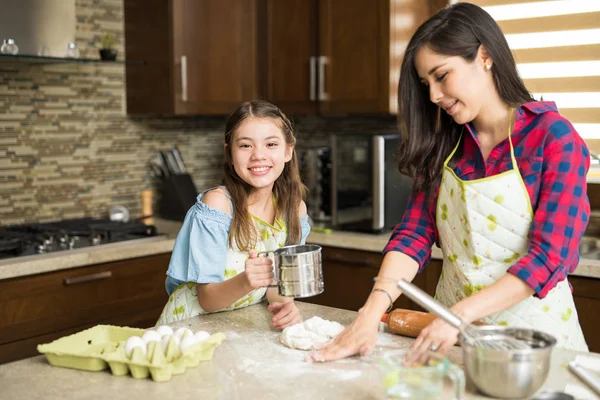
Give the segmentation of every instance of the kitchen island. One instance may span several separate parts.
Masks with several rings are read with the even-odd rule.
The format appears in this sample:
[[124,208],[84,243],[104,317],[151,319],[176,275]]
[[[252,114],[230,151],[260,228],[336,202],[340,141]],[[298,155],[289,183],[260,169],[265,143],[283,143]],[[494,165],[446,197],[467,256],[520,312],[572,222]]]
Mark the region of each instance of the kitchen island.
[[[266,302],[236,311],[207,315],[178,322],[172,327],[187,327],[195,331],[224,332],[228,337],[214,352],[213,359],[172,378],[169,382],[156,383],[149,379],[137,380],[127,376],[114,377],[108,370],[97,372],[89,372],[50,366],[43,355],[0,365],[0,397],[5,400],[20,399],[127,399],[225,399],[385,399],[375,357],[354,357],[334,362],[313,364],[304,361],[306,352],[285,347],[279,343],[279,332],[270,327],[271,314],[266,308]],[[554,349],[550,373],[542,389],[564,391],[567,384],[581,386],[580,382],[567,371],[566,364],[577,356],[578,352]],[[316,315],[348,325],[355,316],[356,312],[298,302],[304,320]],[[414,340],[382,331],[379,335],[377,351],[408,348]],[[462,366],[460,347],[454,347],[447,356],[457,364]],[[468,385],[465,399],[488,399]],[[590,354],[595,358],[600,362],[600,354]]]

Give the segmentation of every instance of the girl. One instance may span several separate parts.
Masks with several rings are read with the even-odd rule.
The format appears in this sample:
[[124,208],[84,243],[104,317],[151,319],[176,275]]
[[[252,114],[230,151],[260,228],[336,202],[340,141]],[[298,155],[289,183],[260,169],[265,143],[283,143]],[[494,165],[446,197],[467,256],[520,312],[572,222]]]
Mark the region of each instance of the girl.
[[223,186],[202,192],[187,214],[176,241],[167,274],[166,289],[170,296],[157,324],[164,324],[207,313],[232,310],[261,302],[266,297],[270,304],[268,309],[275,313],[272,319],[273,326],[280,329],[301,321],[300,314],[292,299],[279,296],[276,288],[267,288],[273,279],[272,260],[266,257],[257,257],[258,251],[271,251],[288,244],[304,243],[310,229],[305,204],[302,199],[306,190],[300,179],[295,149],[295,136],[290,121],[276,106],[264,101],[251,101],[243,104],[230,115],[226,124],[224,149],[225,153]]
[[[409,43],[402,64],[399,85],[399,118],[405,138],[400,153],[399,170],[414,178],[413,192],[408,208],[384,250],[385,258],[373,290],[354,322],[330,345],[312,356],[312,360],[323,361],[371,351],[375,344],[380,317],[400,294],[395,282],[400,279],[411,281],[430,259],[432,245],[436,241],[443,251],[443,270],[435,296],[466,322],[482,319],[491,324],[525,327],[546,331],[556,337],[559,347],[587,351],[567,277],[578,266],[578,245],[587,225],[590,208],[586,193],[586,176],[589,165],[589,152],[570,122],[560,115],[554,103],[534,101],[517,72],[515,61],[499,26],[483,9],[468,3],[458,3],[442,10],[419,27]],[[439,318],[422,331],[411,347],[414,359],[422,359],[427,350],[445,352],[456,343],[458,331]]]

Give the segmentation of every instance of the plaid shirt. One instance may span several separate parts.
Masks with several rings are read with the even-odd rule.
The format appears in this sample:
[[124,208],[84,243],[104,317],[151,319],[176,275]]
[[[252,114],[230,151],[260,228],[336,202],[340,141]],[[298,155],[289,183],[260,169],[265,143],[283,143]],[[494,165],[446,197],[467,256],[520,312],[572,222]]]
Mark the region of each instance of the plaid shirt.
[[[509,268],[508,272],[519,277],[535,290],[536,296],[542,298],[570,273],[576,269],[579,261],[579,242],[587,226],[590,211],[590,207],[586,192],[586,177],[590,162],[588,150],[584,142],[568,120],[561,116],[553,102],[530,102],[517,109],[514,128],[511,136],[516,160],[534,209],[534,216],[530,231],[528,253]],[[419,263],[421,271],[431,257],[431,246],[439,240],[435,220],[437,197],[432,200],[426,199],[425,194],[421,193],[411,197],[406,211],[401,221],[395,228],[383,252],[398,251],[409,256]],[[489,153],[488,160],[484,161],[479,142],[473,128],[467,123],[468,132],[463,135],[463,156],[458,162],[454,170],[457,176],[463,180],[472,180],[496,175],[513,168],[510,153],[510,145],[506,138]]]

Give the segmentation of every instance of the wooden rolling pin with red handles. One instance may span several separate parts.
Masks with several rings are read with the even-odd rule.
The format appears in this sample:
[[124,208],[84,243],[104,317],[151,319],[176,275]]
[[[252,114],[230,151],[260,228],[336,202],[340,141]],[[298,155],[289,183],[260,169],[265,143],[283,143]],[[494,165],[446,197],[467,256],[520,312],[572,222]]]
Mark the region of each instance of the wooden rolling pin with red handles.
[[[404,336],[416,338],[425,327],[435,319],[437,318],[434,314],[404,309],[394,309],[391,313],[383,315],[381,321],[387,324],[391,332]],[[486,325],[485,323],[477,321],[473,325]]]

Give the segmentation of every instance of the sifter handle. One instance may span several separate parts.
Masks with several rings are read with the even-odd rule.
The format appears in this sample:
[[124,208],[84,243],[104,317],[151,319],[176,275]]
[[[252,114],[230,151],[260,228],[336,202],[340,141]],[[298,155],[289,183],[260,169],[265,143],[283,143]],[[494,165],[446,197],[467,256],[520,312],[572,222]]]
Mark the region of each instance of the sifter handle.
[[396,282],[397,284],[404,294],[405,294],[412,300],[458,329],[462,329],[463,324],[462,320],[448,309],[425,292],[413,284],[402,279]]

